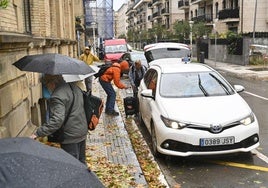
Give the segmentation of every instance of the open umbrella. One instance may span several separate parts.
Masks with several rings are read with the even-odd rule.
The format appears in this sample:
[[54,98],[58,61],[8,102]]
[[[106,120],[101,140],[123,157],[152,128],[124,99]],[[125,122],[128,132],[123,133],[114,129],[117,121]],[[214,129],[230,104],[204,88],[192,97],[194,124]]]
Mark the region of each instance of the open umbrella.
[[71,74],[81,74],[85,75],[86,74],[93,73],[94,71],[92,68],[82,61],[65,55],[54,53],[46,53],[48,54],[27,55],[12,64],[23,71],[37,72],[41,73],[54,75]]
[[85,74],[86,75],[78,74],[77,75],[71,74],[64,74],[62,75],[63,79],[67,82],[72,82],[84,80],[86,78],[90,76],[92,76],[97,72],[98,72],[99,69],[100,68],[94,65],[90,65],[90,66],[93,70],[94,71],[93,73]]
[[25,188],[34,187],[45,188],[49,187],[50,188],[58,187],[71,188],[75,187],[80,188],[91,187],[93,188],[104,187],[95,174],[92,172],[83,164],[78,160],[60,148],[51,147],[29,138],[8,138],[0,139],[0,187]]

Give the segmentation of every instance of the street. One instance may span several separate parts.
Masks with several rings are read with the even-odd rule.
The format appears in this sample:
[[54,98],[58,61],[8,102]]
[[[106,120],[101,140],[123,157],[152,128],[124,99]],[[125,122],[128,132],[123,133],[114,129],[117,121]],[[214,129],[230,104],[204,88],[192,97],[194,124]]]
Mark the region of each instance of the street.
[[[210,156],[178,157],[170,157],[172,156],[156,159],[165,176],[170,186],[172,187],[179,185],[184,188],[207,187],[205,188],[222,187],[241,187],[245,188],[260,187],[264,188],[268,186],[268,128],[268,119],[267,115],[268,107],[268,94],[267,90],[268,86],[268,81],[253,81],[243,80],[228,76],[224,76],[232,85],[237,84],[243,85],[245,87],[245,91],[240,94],[246,100],[253,110],[258,119],[260,127],[260,148],[249,153],[239,153],[230,155]],[[149,146],[151,146],[150,136],[145,127],[138,126],[140,129]]]

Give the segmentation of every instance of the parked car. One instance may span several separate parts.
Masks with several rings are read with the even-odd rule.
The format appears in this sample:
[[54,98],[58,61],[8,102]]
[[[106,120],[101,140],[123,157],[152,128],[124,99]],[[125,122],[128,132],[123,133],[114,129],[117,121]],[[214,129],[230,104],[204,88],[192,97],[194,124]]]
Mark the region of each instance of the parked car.
[[152,151],[155,156],[167,155],[182,156],[223,154],[239,152],[248,152],[259,146],[259,127],[257,119],[250,107],[238,93],[244,91],[244,87],[240,85],[233,86],[229,83],[216,71],[210,67],[204,64],[194,63],[178,63],[178,59],[161,59],[151,62],[150,66],[141,82],[138,93],[139,105],[141,124],[146,126],[151,136],[152,142]]
[[183,61],[186,62],[190,61],[191,53],[191,51],[188,45],[186,44],[181,43],[165,42],[160,42],[162,43],[157,43],[146,45],[144,48],[145,58],[146,56],[146,58],[149,65],[151,61],[164,58],[179,58]]
[[119,61],[123,61],[124,60],[128,62],[130,66],[137,60],[141,60],[142,65],[145,65],[143,66],[148,67],[148,64],[144,54],[144,52],[140,51],[130,51],[132,52],[127,52],[123,54]]

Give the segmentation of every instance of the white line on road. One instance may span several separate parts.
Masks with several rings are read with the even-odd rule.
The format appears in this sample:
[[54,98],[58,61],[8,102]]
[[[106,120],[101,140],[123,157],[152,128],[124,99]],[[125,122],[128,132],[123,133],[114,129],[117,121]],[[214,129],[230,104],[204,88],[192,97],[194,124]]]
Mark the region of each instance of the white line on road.
[[259,158],[268,164],[268,157],[263,154],[257,150],[255,149],[250,152],[253,154],[254,154]]
[[261,99],[268,101],[268,98],[260,96],[250,92],[244,91],[244,93],[246,93],[250,95],[254,96]]

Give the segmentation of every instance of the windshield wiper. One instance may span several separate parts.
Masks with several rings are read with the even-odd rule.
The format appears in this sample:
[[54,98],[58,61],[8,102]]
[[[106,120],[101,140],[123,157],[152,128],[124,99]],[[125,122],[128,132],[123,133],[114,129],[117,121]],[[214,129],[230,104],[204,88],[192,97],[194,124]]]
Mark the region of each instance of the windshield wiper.
[[215,79],[220,85],[223,89],[227,95],[230,95],[230,92],[225,84],[224,84],[214,75],[210,73],[208,74]]
[[205,89],[204,88],[201,82],[200,76],[198,73],[198,83],[199,87],[204,94],[205,96],[209,96],[209,95]]

